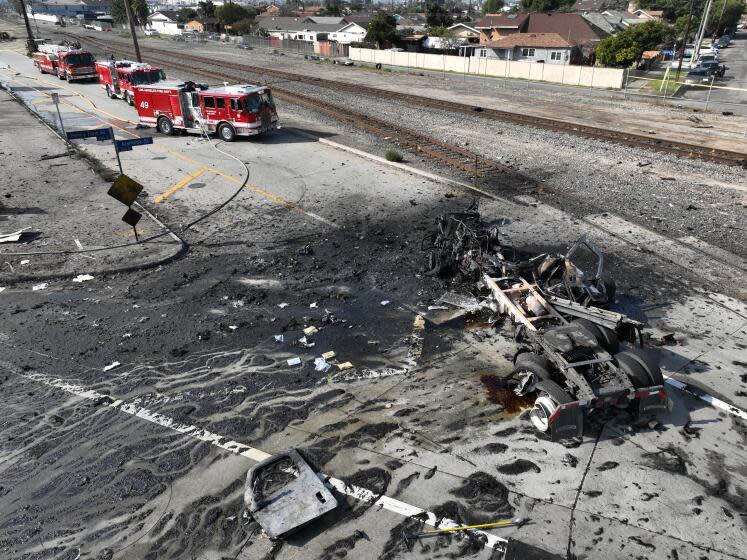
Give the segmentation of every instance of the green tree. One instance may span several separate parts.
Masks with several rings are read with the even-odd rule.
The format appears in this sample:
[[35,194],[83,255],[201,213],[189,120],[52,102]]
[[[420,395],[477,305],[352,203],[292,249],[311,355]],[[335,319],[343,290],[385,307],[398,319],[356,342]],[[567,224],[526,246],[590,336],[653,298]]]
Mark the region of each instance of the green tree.
[[540,12],[561,11],[568,10],[575,2],[575,0],[520,0],[520,8],[522,12]]
[[[683,15],[678,17],[673,26],[674,31],[678,39],[681,39],[684,35],[687,24],[688,15]],[[689,37],[685,39],[688,42],[694,39],[700,24],[700,17],[693,16],[690,26]]]
[[426,22],[429,27],[447,27],[453,24],[453,19],[449,13],[449,12],[439,5],[435,3],[431,3],[427,8],[426,15]]
[[499,13],[502,8],[503,8],[504,4],[503,0],[485,0],[481,6],[481,10],[483,14],[492,14]]
[[198,4],[197,10],[200,16],[204,18],[211,18],[215,16],[216,8],[212,0],[201,0]]
[[216,9],[215,14],[222,26],[231,26],[235,23],[247,19],[253,19],[257,12],[251,11],[238,4],[232,3],[226,3]]
[[602,66],[623,67],[628,67],[640,60],[643,52],[647,50],[653,50],[666,46],[672,45],[675,39],[675,34],[673,28],[657,21],[652,20],[645,23],[632,26],[614,36],[603,39],[596,48],[596,59]]
[[245,18],[236,22],[231,25],[231,29],[237,34],[242,35],[248,35],[252,32],[256,25],[256,20],[253,18]]
[[[145,26],[147,23],[147,19],[149,14],[149,10],[145,0],[130,0],[130,4],[131,10],[135,19],[134,25]],[[127,23],[127,17],[124,4],[124,0],[112,0],[111,9],[112,20],[114,24],[123,24]]]
[[343,11],[343,3],[339,0],[325,0],[324,7],[321,13],[325,16],[341,16]]
[[384,42],[393,42],[396,38],[396,21],[392,15],[385,13],[381,13],[370,20],[368,27],[367,34],[365,38],[366,42],[376,43],[380,49]]
[[184,7],[179,10],[177,14],[177,21],[180,23],[185,23],[198,17],[197,11],[192,8]]

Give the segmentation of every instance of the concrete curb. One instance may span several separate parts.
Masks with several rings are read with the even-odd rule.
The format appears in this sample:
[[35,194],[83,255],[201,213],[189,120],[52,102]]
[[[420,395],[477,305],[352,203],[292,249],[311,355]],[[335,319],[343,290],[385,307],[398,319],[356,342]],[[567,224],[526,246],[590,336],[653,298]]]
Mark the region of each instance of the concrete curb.
[[[147,270],[170,262],[179,258],[188,252],[189,245],[164,224],[157,219],[139,201],[133,204],[169,235],[179,246],[167,254],[154,260],[136,264],[130,264],[114,267],[87,268],[85,272],[89,274],[103,276],[139,270]],[[64,144],[66,148],[74,150],[100,178],[110,181],[110,177],[104,177],[104,172],[108,175],[116,176],[115,172],[107,168],[86,151],[79,148],[62,137],[59,132],[55,129],[18,97],[6,83],[0,81],[0,88],[8,93],[13,99],[56,136]],[[78,273],[60,273],[20,274],[13,272],[0,271],[0,281],[5,287],[12,286],[22,283],[43,280],[61,280],[73,277]],[[94,162],[98,163],[95,167],[89,164]],[[76,252],[72,252],[67,254],[75,256]],[[0,259],[4,255],[0,253]]]

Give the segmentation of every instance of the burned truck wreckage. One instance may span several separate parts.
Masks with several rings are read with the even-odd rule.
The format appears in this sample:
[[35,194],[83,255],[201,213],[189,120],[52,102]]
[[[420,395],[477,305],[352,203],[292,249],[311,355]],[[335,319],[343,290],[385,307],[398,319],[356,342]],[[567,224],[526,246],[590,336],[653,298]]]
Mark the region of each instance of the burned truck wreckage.
[[476,295],[486,299],[491,310],[499,313],[515,325],[514,338],[517,345],[513,369],[507,381],[517,395],[536,396],[529,417],[536,430],[548,433],[553,442],[583,436],[585,418],[595,410],[613,407],[627,410],[635,417],[651,416],[667,410],[668,404],[662,373],[656,360],[645,350],[641,323],[606,308],[615,299],[615,283],[604,272],[604,253],[584,235],[564,254],[546,254],[530,255],[501,243],[499,227],[507,222],[484,224],[476,207],[466,211],[438,216],[436,232],[423,242],[423,250],[427,252],[427,273],[441,278],[462,281]]

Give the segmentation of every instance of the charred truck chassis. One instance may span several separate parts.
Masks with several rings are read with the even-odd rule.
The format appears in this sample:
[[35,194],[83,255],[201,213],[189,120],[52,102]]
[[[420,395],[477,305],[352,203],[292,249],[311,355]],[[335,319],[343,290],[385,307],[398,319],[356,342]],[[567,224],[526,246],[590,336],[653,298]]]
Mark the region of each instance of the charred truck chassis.
[[[504,256],[511,250],[499,245],[497,227],[483,227],[477,212],[471,211],[441,216],[438,220],[438,233],[430,239],[428,264],[429,272],[448,277],[457,272],[490,291],[495,310],[508,317],[516,324],[515,339],[518,345],[510,381],[515,384],[514,391],[520,395],[537,395],[529,417],[536,429],[550,434],[552,441],[582,437],[586,415],[596,410],[611,407],[626,409],[636,417],[654,415],[668,409],[668,401],[659,364],[643,348],[642,324],[622,314],[592,306],[613,303],[615,285],[603,272],[603,253],[584,236],[575,243],[565,256],[545,254],[523,260],[509,260]],[[593,274],[586,276],[572,259],[582,247],[588,249],[597,259]],[[621,350],[620,341],[628,346]]]

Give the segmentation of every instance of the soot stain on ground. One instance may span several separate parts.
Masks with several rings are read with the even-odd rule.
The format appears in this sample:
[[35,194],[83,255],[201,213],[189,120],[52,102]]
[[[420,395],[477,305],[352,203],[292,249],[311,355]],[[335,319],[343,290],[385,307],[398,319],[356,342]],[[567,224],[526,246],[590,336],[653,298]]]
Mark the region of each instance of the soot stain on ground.
[[503,465],[498,466],[497,469],[500,473],[510,475],[515,475],[533,471],[536,473],[541,473],[541,468],[531,461],[524,459],[517,459],[516,461]]

